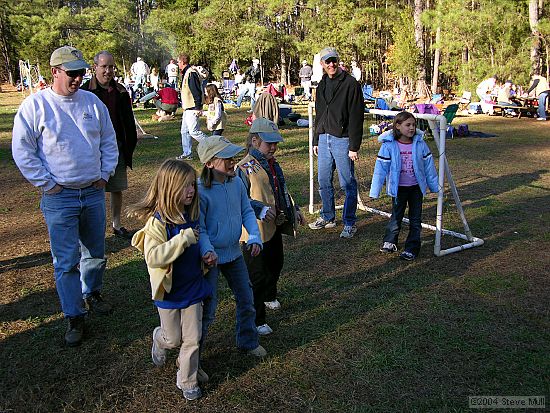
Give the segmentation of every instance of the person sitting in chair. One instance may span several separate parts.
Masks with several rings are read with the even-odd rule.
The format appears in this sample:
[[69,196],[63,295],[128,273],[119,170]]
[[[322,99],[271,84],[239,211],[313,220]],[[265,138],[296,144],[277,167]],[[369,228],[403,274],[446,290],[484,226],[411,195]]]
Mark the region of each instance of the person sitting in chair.
[[[507,80],[499,89],[498,93],[497,102],[498,106],[508,106],[512,107],[517,106],[521,106],[513,100],[512,92],[513,93],[512,87],[513,85],[512,80]],[[507,109],[505,113],[511,115],[515,116],[516,112],[512,109]]]

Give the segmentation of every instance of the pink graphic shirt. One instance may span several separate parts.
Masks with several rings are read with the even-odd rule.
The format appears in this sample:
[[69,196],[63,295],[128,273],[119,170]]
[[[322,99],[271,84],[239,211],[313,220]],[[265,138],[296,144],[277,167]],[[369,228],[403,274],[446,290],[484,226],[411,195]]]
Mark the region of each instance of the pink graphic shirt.
[[397,141],[399,147],[401,159],[401,168],[399,180],[399,186],[413,186],[418,184],[414,172],[412,153],[412,142],[407,144]]

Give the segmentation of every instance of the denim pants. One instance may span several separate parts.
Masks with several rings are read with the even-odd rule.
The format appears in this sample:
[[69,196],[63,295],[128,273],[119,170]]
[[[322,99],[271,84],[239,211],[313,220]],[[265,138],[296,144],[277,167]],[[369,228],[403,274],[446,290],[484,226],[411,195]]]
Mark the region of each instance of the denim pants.
[[311,97],[311,80],[307,80],[309,81],[301,81],[301,85],[304,89],[304,96],[306,99],[310,99]]
[[264,302],[268,302],[276,300],[277,296],[277,285],[284,263],[283,241],[281,232],[279,226],[272,238],[268,241],[264,242],[262,250],[258,256],[252,257],[245,243],[241,243],[243,254],[248,270],[253,289],[254,301],[254,305],[256,313],[256,325],[259,326],[266,323],[266,310]]
[[214,320],[217,306],[217,289],[219,272],[221,271],[228,283],[234,295],[236,303],[236,343],[237,347],[245,350],[251,350],[256,348],[259,344],[255,321],[256,313],[254,307],[254,302],[252,289],[246,265],[242,255],[233,261],[223,264],[219,264],[215,267],[211,268],[205,277],[212,288],[212,297],[204,301],[202,332],[202,344],[206,338],[208,329]]
[[136,75],[135,80],[135,82],[133,86],[133,91],[135,92],[141,85],[141,87],[145,87],[146,85],[146,75],[144,74],[140,74],[142,75]]
[[170,77],[168,78],[168,82],[170,86],[171,87],[176,88],[177,81],[177,77]]
[[191,155],[192,146],[192,142],[191,137],[199,142],[208,137],[207,135],[200,130],[200,124],[199,111],[188,109],[183,112],[181,128],[182,148],[182,155],[186,156]]
[[83,189],[72,189],[64,188],[57,194],[43,194],[41,201],[41,207],[49,232],[56,285],[62,308],[65,317],[74,317],[86,314],[83,300],[93,292],[101,290],[106,263],[105,252],[105,227],[106,223],[105,200],[105,191],[91,186]]
[[238,96],[236,105],[239,109],[240,107],[244,96],[248,94],[251,100],[251,109],[253,109],[255,104],[256,99],[255,98],[256,88],[256,84],[251,82],[246,82],[242,87],[241,91]]
[[538,117],[541,118],[546,119],[546,101],[548,96],[548,92],[542,92],[538,97]]
[[198,303],[183,309],[158,309],[160,319],[161,329],[157,331],[153,339],[161,349],[171,349],[180,347],[178,359],[179,363],[179,368],[177,374],[177,383],[181,389],[189,389],[198,385],[197,376],[199,365],[199,343],[201,335],[201,330],[203,307],[202,303]]
[[389,224],[388,223],[383,241],[397,245],[399,233],[401,228],[402,222],[407,204],[409,208],[408,216],[409,220],[409,232],[405,244],[405,251],[412,252],[415,256],[419,254],[421,242],[420,238],[421,230],[421,222],[423,195],[418,185],[412,186],[399,186],[397,197],[392,197],[392,213]]
[[349,138],[345,137],[338,137],[328,134],[321,134],[319,137],[318,148],[318,173],[319,191],[322,202],[321,217],[327,221],[335,221],[335,207],[333,179],[335,169],[337,169],[340,186],[345,190],[345,199],[343,211],[343,223],[347,226],[355,225],[356,219],[357,201],[358,197],[357,188],[357,183],[354,171],[354,162],[348,157],[349,147]]

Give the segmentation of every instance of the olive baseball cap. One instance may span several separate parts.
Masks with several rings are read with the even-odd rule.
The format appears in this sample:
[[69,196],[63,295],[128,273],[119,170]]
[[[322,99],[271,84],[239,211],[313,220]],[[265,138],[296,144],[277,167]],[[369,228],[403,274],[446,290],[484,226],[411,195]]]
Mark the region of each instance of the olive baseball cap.
[[222,136],[215,135],[206,138],[201,141],[198,146],[197,149],[200,161],[205,164],[213,158],[215,157],[224,159],[228,159],[233,157],[245,149],[245,148],[234,144]]
[[50,66],[54,67],[61,66],[65,69],[70,70],[75,70],[86,69],[90,67],[86,62],[83,57],[82,52],[75,48],[71,46],[64,46],[55,50],[51,55],[50,62]]
[[269,143],[274,143],[283,142],[283,138],[279,132],[278,127],[273,121],[263,118],[256,118],[253,122],[250,129],[250,133],[254,133],[258,134],[262,141]]
[[324,47],[326,48],[322,49],[319,53],[321,61],[325,61],[330,58],[333,57],[339,59],[339,55],[335,48],[331,47]]

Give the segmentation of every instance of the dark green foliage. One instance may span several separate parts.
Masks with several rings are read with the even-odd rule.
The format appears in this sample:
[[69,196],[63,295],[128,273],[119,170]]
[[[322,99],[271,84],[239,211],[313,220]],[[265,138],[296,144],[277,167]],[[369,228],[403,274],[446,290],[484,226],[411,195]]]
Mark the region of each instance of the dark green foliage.
[[[415,2],[411,0],[253,0],[234,1],[216,0],[83,0],[69,1],[33,0],[1,0],[0,35],[5,73],[9,62],[13,73],[19,58],[39,63],[45,69],[52,49],[63,44],[71,44],[81,49],[89,60],[99,50],[108,49],[115,55],[119,69],[128,68],[139,54],[151,65],[162,68],[169,58],[183,52],[189,53],[195,63],[208,64],[217,77],[234,58],[245,68],[255,56],[262,59],[265,81],[281,81],[296,84],[299,62],[304,58],[311,62],[314,54],[327,44],[337,47],[345,64],[357,59],[365,77],[371,78],[377,88],[391,87],[397,79],[416,78],[420,61],[427,67],[426,81],[430,81],[434,48],[440,47],[442,54],[440,68],[441,78],[450,80],[455,89],[473,90],[480,80],[495,74],[501,79],[512,78],[516,83],[527,84],[530,64],[529,56],[532,44],[527,1],[503,0],[443,0],[427,2],[429,8],[422,15],[423,35],[426,47],[424,55],[414,48],[412,9]],[[549,5],[542,7],[539,29],[544,40],[550,35],[547,13]],[[441,27],[441,44],[435,43],[435,32]],[[543,74],[547,71],[543,49]]]

